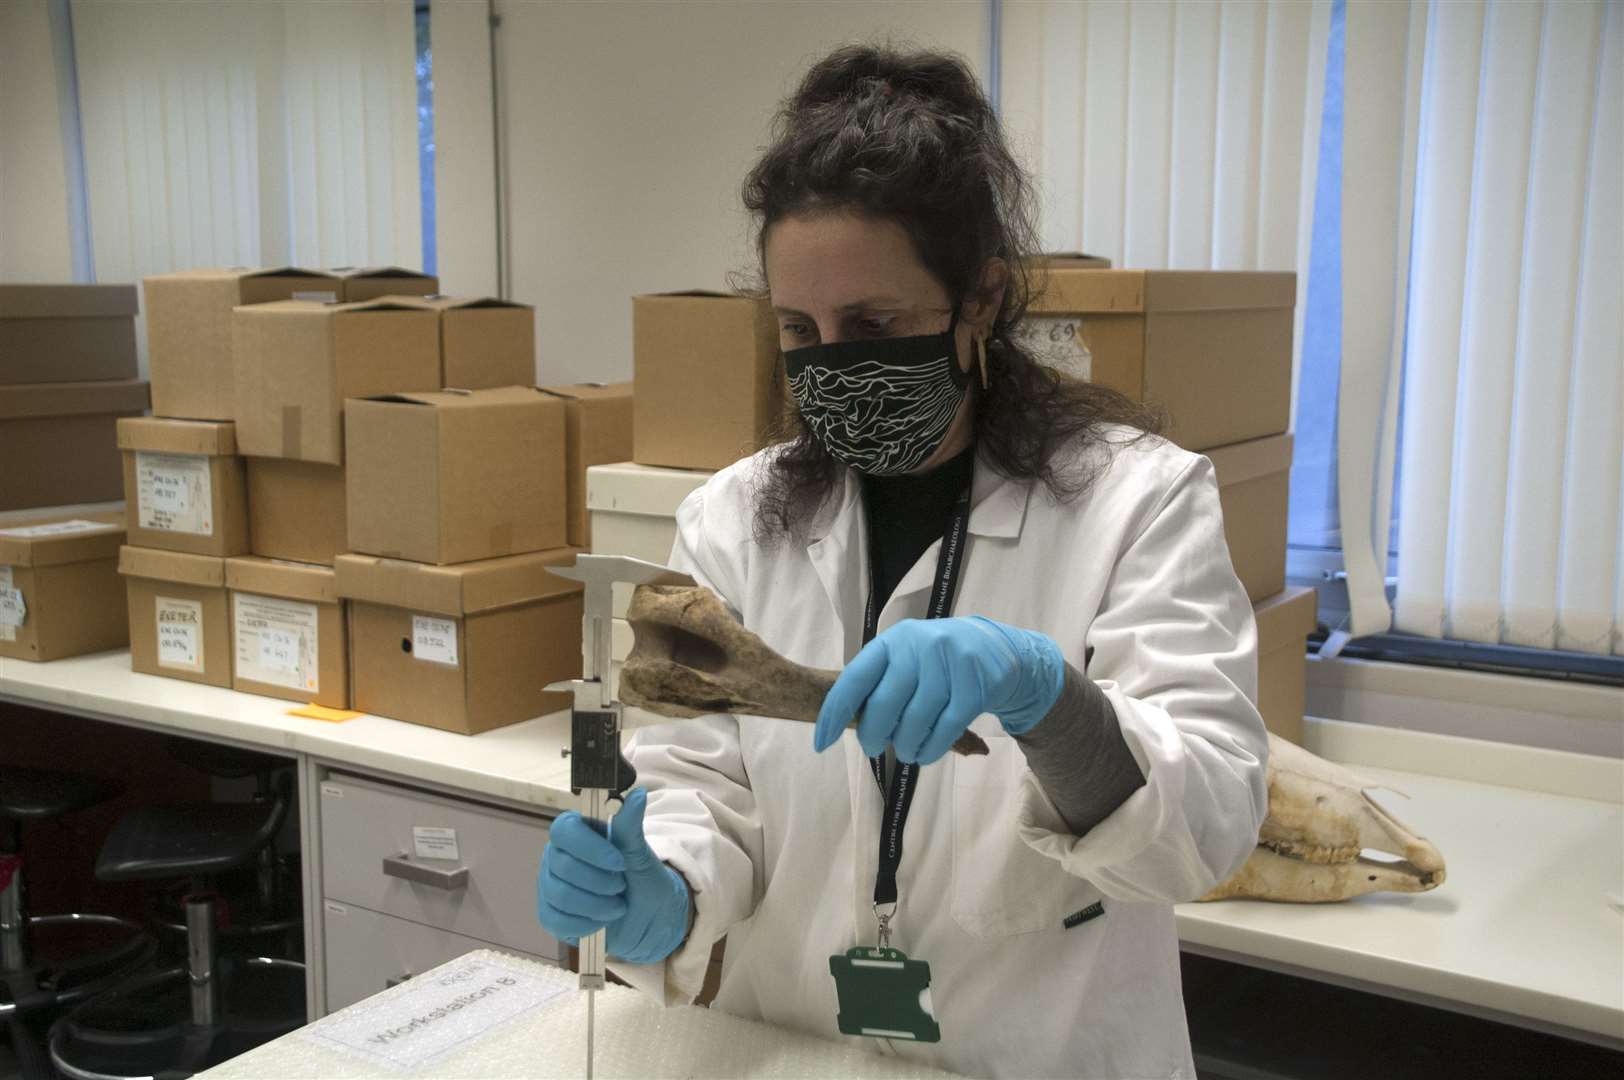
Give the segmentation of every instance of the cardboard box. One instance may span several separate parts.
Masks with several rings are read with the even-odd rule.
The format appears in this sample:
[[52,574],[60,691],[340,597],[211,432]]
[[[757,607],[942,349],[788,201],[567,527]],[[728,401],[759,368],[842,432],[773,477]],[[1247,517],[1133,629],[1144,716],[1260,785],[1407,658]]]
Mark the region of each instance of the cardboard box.
[[548,393],[563,399],[566,405],[566,437],[567,543],[572,546],[591,548],[591,524],[587,509],[587,469],[593,466],[624,462],[631,458],[633,446],[633,383],[583,384],[542,388]]
[[[704,484],[712,474],[706,471],[666,469],[627,462],[589,467],[587,471],[587,506],[592,520],[593,553],[629,556],[662,565],[667,564],[675,541],[677,508],[690,493]],[[623,618],[631,586],[616,585],[614,615]]]
[[134,285],[0,285],[0,385],[135,379],[138,375],[134,317],[139,307]]
[[1317,625],[1317,592],[1314,588],[1301,587],[1284,590],[1254,606],[1258,637],[1258,705],[1267,729],[1293,743],[1302,743],[1306,687],[1306,639]]
[[330,565],[338,554],[348,550],[345,467],[275,458],[246,458],[246,465],[251,553],[266,558]]
[[440,316],[441,387],[468,389],[533,385],[535,381],[535,314],[532,306],[493,298],[463,298],[431,296],[417,302]]
[[339,292],[337,299],[341,302],[361,302],[387,296],[402,296],[421,297],[439,293],[439,282],[436,276],[394,266],[361,268],[351,267],[334,268],[331,272],[339,281]]
[[146,382],[127,380],[0,387],[0,510],[58,506],[119,500],[124,495],[115,424],[119,418],[143,414],[149,396]]
[[232,678],[232,637],[223,558],[126,546],[119,550],[119,571],[126,579],[132,671],[229,688]]
[[250,557],[226,559],[225,582],[230,595],[233,642],[233,687],[241,691],[341,709],[349,707],[348,630],[343,604],[337,595],[335,572],[329,567]]
[[47,661],[123,647],[129,641],[125,591],[118,574],[118,552],[125,535],[122,515],[90,513],[74,517],[46,517],[0,527],[0,657],[36,661]]
[[1219,486],[1225,534],[1234,567],[1253,603],[1284,590],[1292,441],[1290,435],[1277,435],[1244,443],[1210,449],[1205,452],[1212,464]]
[[243,459],[236,455],[234,427],[230,422],[179,420],[139,417],[117,421],[118,448],[123,451],[124,495],[128,520],[128,541],[132,546],[223,556],[243,554],[249,550],[248,507]]
[[349,601],[353,707],[366,712],[471,735],[569,707],[570,695],[542,692],[552,682],[578,677],[581,671],[582,587],[547,572],[547,567],[574,564],[575,549],[562,549],[442,567],[351,554],[341,555],[335,563],[339,595]]
[[348,304],[287,301],[237,308],[233,316],[233,358],[237,374],[237,435],[240,452],[248,456],[277,457],[336,465],[344,463],[344,399],[399,392],[439,389],[438,315],[417,307],[383,301]]
[[235,268],[186,271],[144,278],[149,362],[154,412],[163,417],[223,420],[235,419],[232,312],[236,306],[285,300],[301,294],[328,300],[336,299],[340,283],[330,274],[294,268],[260,270]]
[[1166,408],[1170,423],[1167,435],[1180,446],[1196,451],[1282,433],[1289,427],[1295,280],[1294,273],[1191,271],[1106,270],[1057,266],[1047,269],[1045,290],[1034,299],[1020,329],[1023,340],[1051,365]]
[[643,464],[683,468],[722,468],[766,446],[782,414],[785,399],[777,322],[767,300],[700,291],[635,297],[633,301],[634,372],[634,460]]
[[349,550],[356,552],[436,564],[458,563],[563,547],[565,542],[565,406],[563,401],[534,388],[511,387],[471,391],[446,391],[350,400],[347,404],[349,429],[347,488]]

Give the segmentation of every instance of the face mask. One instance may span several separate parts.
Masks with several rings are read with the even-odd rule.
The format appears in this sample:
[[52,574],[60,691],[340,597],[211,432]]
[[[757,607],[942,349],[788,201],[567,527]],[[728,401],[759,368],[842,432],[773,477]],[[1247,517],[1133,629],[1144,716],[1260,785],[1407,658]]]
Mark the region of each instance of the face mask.
[[862,473],[881,476],[910,472],[928,460],[942,444],[968,389],[968,374],[959,366],[954,335],[957,319],[956,309],[948,330],[943,334],[837,342],[785,351],[786,372],[802,418],[817,439],[837,460]]

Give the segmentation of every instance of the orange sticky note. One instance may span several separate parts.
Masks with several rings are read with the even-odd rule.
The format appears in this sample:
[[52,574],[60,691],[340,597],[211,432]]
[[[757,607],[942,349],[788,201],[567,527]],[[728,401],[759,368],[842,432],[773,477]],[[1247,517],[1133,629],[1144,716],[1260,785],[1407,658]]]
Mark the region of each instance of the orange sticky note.
[[365,714],[347,710],[335,709],[314,704],[309,704],[302,707],[288,710],[287,715],[300,718],[304,718],[334,723],[341,723]]

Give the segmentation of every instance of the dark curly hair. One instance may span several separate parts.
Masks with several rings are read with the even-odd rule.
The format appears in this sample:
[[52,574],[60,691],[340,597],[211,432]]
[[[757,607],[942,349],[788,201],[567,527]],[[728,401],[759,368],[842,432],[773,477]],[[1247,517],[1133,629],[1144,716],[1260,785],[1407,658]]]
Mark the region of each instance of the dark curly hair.
[[[1099,437],[1098,425],[1117,422],[1149,433],[1162,429],[1161,413],[1108,388],[1069,377],[1035,361],[1013,333],[1041,285],[1032,183],[1007,148],[997,117],[964,60],[954,54],[855,44],[837,49],[814,65],[775,115],[771,143],[743,182],[743,203],[756,219],[757,289],[765,292],[764,247],[769,228],[788,216],[848,211],[898,223],[910,237],[922,262],[956,301],[976,296],[987,260],[1002,259],[1009,269],[1008,285],[988,337],[988,388],[975,387],[974,435],[980,456],[1009,478],[1043,482],[1057,499],[1074,498],[1094,480],[1076,455],[1056,452]],[[842,467],[792,414],[776,435],[781,443],[756,490],[756,532],[763,541],[789,533],[829,496]]]

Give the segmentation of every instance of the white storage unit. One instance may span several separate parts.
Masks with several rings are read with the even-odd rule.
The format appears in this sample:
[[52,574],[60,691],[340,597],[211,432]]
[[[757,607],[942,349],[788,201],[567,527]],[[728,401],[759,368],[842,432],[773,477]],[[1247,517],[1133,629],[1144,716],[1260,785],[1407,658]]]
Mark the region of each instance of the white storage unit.
[[567,948],[545,933],[535,919],[534,896],[536,875],[550,820],[335,771],[320,783],[322,882],[325,932],[327,1007],[338,1008],[469,951],[495,945],[556,964],[567,963]]
[[[622,555],[664,565],[669,558],[676,534],[675,514],[682,501],[713,474],[706,471],[672,469],[628,463],[593,466],[587,470],[587,505],[592,521],[593,554]],[[616,585],[614,592],[614,622],[611,645],[611,693],[617,693],[620,665],[630,651],[633,635],[623,617],[630,599],[631,585]]]

